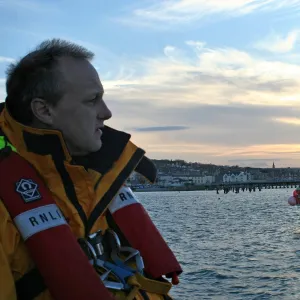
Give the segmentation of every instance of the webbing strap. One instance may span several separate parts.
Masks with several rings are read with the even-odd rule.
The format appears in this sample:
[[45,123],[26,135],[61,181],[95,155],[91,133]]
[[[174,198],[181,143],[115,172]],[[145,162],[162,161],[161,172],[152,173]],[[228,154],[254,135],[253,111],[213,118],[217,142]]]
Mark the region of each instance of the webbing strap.
[[35,298],[39,295],[44,291],[46,290],[46,286],[42,277],[38,270],[39,269],[34,268],[29,272],[27,273],[15,283],[16,291],[18,300],[31,300]]
[[170,290],[172,286],[172,284],[168,282],[163,282],[155,280],[149,279],[138,273],[137,273],[127,280],[129,285],[137,286],[141,289],[148,292],[156,294],[165,295],[167,295]]

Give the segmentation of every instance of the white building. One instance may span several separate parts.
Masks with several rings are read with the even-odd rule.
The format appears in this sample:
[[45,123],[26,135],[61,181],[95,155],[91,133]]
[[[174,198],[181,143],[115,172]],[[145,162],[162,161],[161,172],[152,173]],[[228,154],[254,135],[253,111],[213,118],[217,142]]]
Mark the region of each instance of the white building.
[[206,185],[211,184],[215,182],[215,176],[201,176],[195,175],[191,176],[183,174],[179,175],[174,175],[160,174],[157,179],[157,183],[158,185],[166,187],[171,186],[183,186],[187,184],[194,185]]
[[224,174],[223,177],[223,183],[236,182],[248,182],[252,180],[251,174],[247,172],[241,172],[237,174],[236,173],[232,173]]
[[210,176],[206,175],[208,176],[179,176],[179,178],[188,183],[195,185],[200,185],[211,184],[215,182],[215,176]]

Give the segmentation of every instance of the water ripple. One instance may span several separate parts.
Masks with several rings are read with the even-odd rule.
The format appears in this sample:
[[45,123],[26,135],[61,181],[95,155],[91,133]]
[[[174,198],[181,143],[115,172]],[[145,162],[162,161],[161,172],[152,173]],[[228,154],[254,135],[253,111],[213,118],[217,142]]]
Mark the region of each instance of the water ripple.
[[207,191],[201,192],[189,192],[137,193],[138,197],[148,211],[154,222],[168,242],[181,264],[184,272],[180,278],[182,283],[172,289],[173,299],[210,299],[231,300],[244,299],[248,300],[279,299],[300,299],[299,268],[300,248],[300,208],[289,207],[286,202],[287,197],[291,194],[292,190],[267,190],[251,193],[247,192],[236,194],[230,193],[225,195]]

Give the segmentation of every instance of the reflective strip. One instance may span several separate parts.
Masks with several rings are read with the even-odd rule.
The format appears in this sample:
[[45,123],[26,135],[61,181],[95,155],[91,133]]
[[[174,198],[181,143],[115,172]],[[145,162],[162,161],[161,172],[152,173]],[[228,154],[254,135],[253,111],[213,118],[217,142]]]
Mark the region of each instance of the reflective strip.
[[8,142],[6,140],[4,136],[0,136],[0,150],[6,147],[7,146],[8,146],[15,152],[17,152],[16,148],[11,144]]
[[56,204],[48,204],[50,205],[41,206],[37,208],[30,210],[20,214],[13,219],[22,236],[24,240],[26,240],[33,235],[39,232],[55,227],[62,225],[67,224],[66,220],[64,219],[63,215],[59,209]]
[[129,205],[139,203],[139,202],[135,195],[133,194],[132,190],[128,187],[123,186],[119,191],[118,193],[109,206],[109,210],[112,214],[113,213],[120,209]]

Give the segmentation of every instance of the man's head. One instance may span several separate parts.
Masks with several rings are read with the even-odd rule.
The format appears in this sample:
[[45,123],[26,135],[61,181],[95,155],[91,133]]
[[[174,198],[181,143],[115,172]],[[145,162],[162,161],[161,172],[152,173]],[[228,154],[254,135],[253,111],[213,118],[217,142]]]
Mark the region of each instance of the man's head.
[[94,54],[86,49],[77,45],[62,40],[54,39],[42,43],[35,50],[24,57],[18,63],[10,65],[7,71],[6,91],[7,91],[6,105],[11,115],[20,123],[34,127],[61,130],[71,155],[82,155],[99,150],[101,146],[101,129],[104,125],[104,121],[111,117],[111,113],[104,102],[103,97],[104,90],[96,71],[90,62]]

